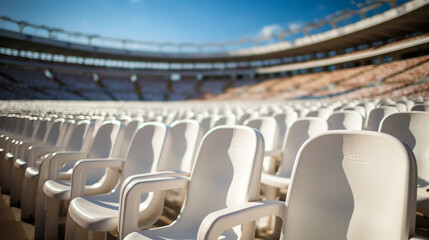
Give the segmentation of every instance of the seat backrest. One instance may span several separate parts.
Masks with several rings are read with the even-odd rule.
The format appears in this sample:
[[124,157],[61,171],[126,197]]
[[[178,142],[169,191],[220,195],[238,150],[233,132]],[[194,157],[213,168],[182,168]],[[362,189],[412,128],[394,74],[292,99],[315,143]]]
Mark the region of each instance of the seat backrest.
[[299,239],[332,239],[369,240],[382,239],[401,240],[408,239],[414,232],[416,197],[416,164],[412,154],[401,142],[389,135],[377,132],[363,131],[334,130],[315,137],[305,143],[298,154],[286,200],[286,209],[282,230],[282,239],[294,240]]
[[171,126],[171,137],[172,135],[171,145],[168,157],[168,170],[182,171],[187,172],[191,172],[196,154],[198,148],[200,143],[203,136],[203,131],[201,126],[199,122],[195,120],[179,120],[174,122]]
[[[88,156],[89,159],[98,158],[110,158],[113,151],[116,141],[120,131],[122,130],[123,126],[120,121],[114,120],[106,121],[99,127],[94,139],[90,150]],[[106,175],[106,169],[93,169],[87,171],[86,185],[90,185],[105,181]]]
[[245,113],[241,115],[239,115],[239,116],[236,123],[238,124],[236,125],[243,125],[246,120],[250,118],[253,118],[251,117],[258,114],[252,113]]
[[236,119],[235,115],[226,115],[228,116],[223,116],[219,118],[214,122],[212,127],[220,126],[225,125],[235,125],[236,121]]
[[397,102],[396,101],[395,106],[398,110],[398,111],[403,112],[403,111],[407,111],[407,107],[406,103],[401,102]]
[[417,161],[419,181],[419,185],[424,186],[429,185],[429,113],[425,112],[411,111],[413,112],[404,112],[394,113],[384,118],[381,123],[379,131],[393,136],[397,138],[407,145],[413,152]]
[[328,118],[331,113],[331,110],[327,108],[320,108],[320,109],[308,112],[305,116],[308,117],[316,117],[321,118],[325,120]]
[[212,127],[215,122],[219,119],[219,116],[217,115],[210,115],[212,116],[204,117],[203,117],[200,121],[201,124],[205,133],[209,131]]
[[288,127],[296,120],[298,119],[298,114],[294,111],[289,111],[285,113],[279,113],[274,115],[275,120],[276,119],[279,130],[278,137],[277,146],[275,147],[279,149],[283,147],[284,138],[285,138]]
[[[88,120],[82,120],[84,121],[79,121],[73,128],[73,130],[68,141],[68,142],[65,143],[66,151],[81,151],[86,137],[92,137],[87,134],[91,124],[92,123]],[[89,135],[93,135],[91,134],[89,134]]]
[[57,141],[58,141],[63,124],[65,120],[61,118],[54,120],[54,121],[48,131],[46,137],[45,143],[52,146],[56,145]]
[[328,126],[326,121],[320,118],[310,117],[306,117],[295,121],[289,128],[286,135],[283,147],[283,153],[282,160],[276,174],[285,177],[291,177],[293,167],[297,153],[300,148],[305,141],[309,138],[315,135],[319,134],[328,130]]
[[[212,129],[206,134],[202,141],[191,176],[186,199],[180,215],[174,224],[180,224],[185,229],[200,225],[202,221],[209,213],[228,207],[234,206],[244,202],[257,200],[259,196],[260,182],[264,149],[263,137],[258,131],[249,127],[241,126],[221,126]],[[246,225],[241,232],[240,226],[232,230],[228,230],[226,234],[235,236],[243,234],[242,239],[250,239],[254,234],[252,226]]]
[[17,125],[15,129],[14,133],[18,135],[22,135],[25,129],[25,128],[27,121],[27,117],[19,117],[17,120]]
[[411,111],[422,111],[429,112],[429,104],[418,104],[414,105],[411,109]]
[[171,140],[171,129],[166,124],[158,122],[149,122],[141,125],[135,133],[130,144],[129,150],[126,156],[126,159],[122,170],[122,174],[120,182],[118,185],[119,189],[126,178],[132,175],[146,173],[155,172],[158,170],[166,170],[166,166],[165,162],[168,161],[168,152]]
[[265,151],[268,151],[273,150],[278,146],[278,142],[279,130],[277,122],[273,117],[257,117],[255,118],[251,118],[245,121],[244,125],[256,129],[263,135],[265,144]]
[[372,101],[365,101],[367,102],[362,102],[357,105],[357,106],[361,106],[364,107],[366,113],[369,113],[374,107],[375,109],[375,103]]
[[130,146],[130,144],[134,135],[138,128],[142,125],[142,121],[138,120],[134,120],[129,122],[128,122],[124,128],[119,134],[116,142],[115,147],[112,153],[112,157],[117,158],[125,158]]
[[7,130],[9,120],[7,116],[8,115],[4,115],[0,116],[0,129],[3,130]]
[[361,114],[363,118],[364,116],[364,119],[367,115],[367,113],[364,107],[362,106],[353,106],[355,107],[351,107],[343,108],[342,111],[355,111]]
[[398,112],[398,110],[396,107],[388,106],[384,106],[382,107],[378,107],[371,110],[367,118],[366,123],[366,130],[377,131],[378,131],[379,125],[381,121],[384,117],[396,112]]
[[37,121],[40,121],[32,117],[30,117],[26,126],[24,133],[24,137],[28,138],[26,139],[31,139],[33,135],[37,130],[39,122]]
[[329,130],[361,130],[363,126],[363,118],[362,116],[359,112],[346,110],[345,111],[339,112],[335,112],[330,115],[327,121]]
[[98,131],[99,127],[101,127],[101,126],[104,122],[104,117],[98,116],[93,116],[90,118],[93,123],[94,123],[93,127],[94,127],[93,133],[94,137],[95,137]]
[[33,132],[33,136],[32,139],[34,139],[36,141],[42,142],[44,139],[50,126],[49,125],[51,120],[46,118],[42,120],[37,120],[40,121],[38,125],[37,130],[36,132]]
[[111,153],[116,142],[117,138],[122,126],[120,122],[115,120],[110,121],[106,121],[99,127],[92,144],[89,153],[88,158],[105,158],[109,157]]
[[15,132],[18,125],[18,117],[13,115],[12,116],[8,116],[7,123],[6,131],[11,132],[9,133],[13,133]]
[[56,146],[63,146],[67,143],[69,142],[70,138],[75,126],[75,120],[70,119],[66,119],[62,126],[60,133],[60,134],[56,143]]

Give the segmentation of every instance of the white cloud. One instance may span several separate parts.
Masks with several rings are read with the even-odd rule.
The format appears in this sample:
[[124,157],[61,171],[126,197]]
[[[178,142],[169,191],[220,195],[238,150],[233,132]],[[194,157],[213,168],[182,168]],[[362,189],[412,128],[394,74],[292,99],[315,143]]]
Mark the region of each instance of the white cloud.
[[128,0],[132,3],[142,2],[141,1],[141,0]]
[[277,24],[274,24],[265,26],[259,31],[258,36],[258,37],[263,38],[268,38],[273,36],[273,34],[274,34],[280,30],[281,30],[281,27]]
[[291,22],[288,24],[288,28],[292,31],[295,31],[302,27],[304,23],[302,22]]

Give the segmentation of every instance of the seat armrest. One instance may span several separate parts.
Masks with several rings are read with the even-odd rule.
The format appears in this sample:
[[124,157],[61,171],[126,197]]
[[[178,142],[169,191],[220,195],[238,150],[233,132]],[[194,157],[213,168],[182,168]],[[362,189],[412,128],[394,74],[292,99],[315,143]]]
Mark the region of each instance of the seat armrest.
[[419,236],[413,235],[415,236],[411,236],[409,240],[427,240],[429,239],[421,236]]
[[211,213],[205,217],[200,226],[198,233],[197,240],[217,240],[220,235],[227,230],[233,227],[262,218],[262,217],[274,215],[279,217],[283,219],[285,214],[286,208],[285,202],[281,201],[269,200],[264,201],[254,202],[249,202],[238,206],[227,208]]
[[82,196],[84,191],[86,179],[86,175],[87,171],[91,169],[110,168],[116,168],[121,169],[125,160],[123,159],[111,159],[101,158],[99,159],[87,159],[78,161],[73,168],[72,179],[71,189],[70,200],[74,199],[74,198]]
[[42,156],[48,153],[64,150],[64,147],[47,145],[42,145],[38,146],[32,146],[30,147],[28,152],[27,163],[28,166],[35,166],[38,158],[39,158],[41,154]]
[[189,181],[189,177],[161,177],[159,178],[153,178],[132,180],[126,185],[122,187],[120,196],[119,219],[119,239],[123,239],[126,235],[130,233],[138,230],[139,208],[140,199],[142,194],[150,192],[168,190],[172,189],[187,188]]
[[177,177],[182,176],[180,177],[185,177],[189,176],[189,173],[188,172],[178,171],[160,171],[162,172],[148,173],[147,173],[132,175],[128,177],[124,180],[123,187],[124,187],[130,182],[134,180],[140,180],[157,178],[164,177]]
[[283,151],[280,149],[275,149],[273,150],[269,150],[264,152],[264,157],[280,157]]
[[283,189],[287,189],[289,187],[290,179],[291,178],[288,178],[271,174],[263,172],[261,176],[261,183],[266,185],[274,187]]
[[87,152],[73,151],[69,151],[67,152],[62,152],[54,153],[50,161],[48,178],[52,180],[57,180],[59,172],[61,165],[69,161],[76,161],[87,158],[88,154]]
[[25,159],[26,161],[27,151],[30,149],[28,148],[39,146],[43,146],[43,142],[34,141],[32,142],[25,142],[21,144],[18,145],[18,149],[16,150],[17,156],[17,158]]

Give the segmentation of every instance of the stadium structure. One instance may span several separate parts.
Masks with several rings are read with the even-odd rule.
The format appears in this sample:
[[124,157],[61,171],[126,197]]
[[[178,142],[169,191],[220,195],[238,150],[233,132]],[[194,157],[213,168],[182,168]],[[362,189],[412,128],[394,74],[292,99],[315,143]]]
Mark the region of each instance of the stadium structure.
[[332,14],[323,19],[308,23],[297,29],[283,29],[270,37],[204,44],[184,43],[158,43],[105,37],[36,25],[2,16],[0,34],[0,98],[6,99],[111,100],[167,101],[199,99],[225,100],[232,99],[347,99],[410,96],[426,96],[428,90],[429,8],[427,0],[408,1],[399,5],[395,0],[372,0],[358,5],[354,10],[346,9]]
[[[102,36],[39,25],[0,15],[0,200],[0,235],[5,239],[96,239],[236,239],[279,240],[293,235],[297,239],[386,239],[420,240],[429,238],[429,124],[429,0],[367,0],[350,9],[344,9],[292,29],[281,29],[270,35],[221,42],[197,43],[154,42]],[[171,187],[187,188],[183,191],[165,191]],[[142,190],[154,192],[143,197]],[[261,214],[275,215],[280,218],[272,218]]]

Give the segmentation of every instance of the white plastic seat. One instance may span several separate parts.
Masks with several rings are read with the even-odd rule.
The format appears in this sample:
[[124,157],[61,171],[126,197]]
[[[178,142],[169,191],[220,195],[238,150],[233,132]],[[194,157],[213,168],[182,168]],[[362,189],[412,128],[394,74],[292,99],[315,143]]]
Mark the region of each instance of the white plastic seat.
[[277,149],[282,148],[285,136],[286,136],[287,129],[289,128],[292,123],[298,119],[298,114],[294,111],[289,111],[285,113],[279,113],[274,115],[273,117],[276,119],[279,130],[279,132],[277,144]]
[[209,116],[201,118],[199,121],[201,123],[204,133],[208,132],[213,126],[215,122],[219,119],[219,116],[217,115],[211,115],[213,116]]
[[422,111],[429,112],[429,104],[415,104],[411,109],[411,111]]
[[[58,175],[63,164],[70,165],[75,163],[79,160],[86,159],[103,159],[113,157],[112,154],[115,150],[115,144],[122,127],[120,121],[105,121],[99,128],[92,143],[91,149],[87,152],[73,152],[55,153],[50,161],[48,180],[44,183],[43,190],[45,194],[45,212],[44,239],[58,239],[58,230],[60,211],[60,201],[66,201],[70,200],[71,192],[71,180],[59,180]],[[115,179],[110,179],[104,175],[109,172],[104,169],[95,169],[87,172],[85,185],[83,194],[87,195],[100,194],[105,193],[114,188]],[[63,203],[66,207],[67,202]]]
[[[83,123],[76,124],[74,120],[67,120],[62,128],[60,135],[55,146],[46,145],[42,146],[38,146],[30,149],[28,154],[27,167],[25,170],[25,175],[22,187],[21,210],[21,221],[31,221],[34,217],[35,206],[37,201],[37,192],[39,176],[39,168],[45,160],[48,162],[54,152],[65,151],[80,151],[90,123],[87,121]],[[39,191],[41,191],[40,187]]]
[[[415,221],[416,165],[413,155],[402,143],[393,137],[383,133],[364,131],[333,130],[315,137],[307,141],[299,151],[293,172],[290,186],[285,202],[279,201],[265,201],[249,203],[233,208],[223,210],[210,214],[204,221],[199,231],[197,240],[217,240],[220,234],[231,227],[269,215],[276,215],[283,219],[280,239],[327,239],[373,240],[386,239],[392,240],[425,239],[418,237],[414,238]],[[389,184],[385,183],[389,178]]]
[[199,147],[204,134],[201,124],[195,120],[178,120],[173,122],[171,126],[172,130],[172,142],[168,159],[168,168],[169,170],[182,172],[190,174],[192,169],[197,151]]
[[410,112],[401,112],[392,114],[384,118],[381,123],[379,131],[393,136],[397,138],[407,145],[413,152],[417,161],[418,179],[417,202],[417,210],[423,213],[427,216],[429,216],[429,192],[426,190],[429,189],[429,116],[428,112],[412,111]]
[[361,114],[361,115],[364,119],[367,115],[367,113],[364,107],[362,106],[356,106],[352,107],[347,107],[340,110],[345,111],[355,111]]
[[331,110],[327,108],[319,108],[321,109],[311,111],[307,113],[306,113],[305,117],[316,117],[324,119],[322,120],[327,120],[331,113]]
[[[262,169],[263,154],[264,150],[263,137],[258,131],[248,127],[240,126],[220,126],[210,130],[203,139],[190,177],[169,177],[141,180],[133,180],[123,187],[121,192],[120,207],[119,239],[144,239],[195,239],[201,223],[206,216],[212,212],[228,207],[236,206],[245,202],[257,200],[259,195],[260,176]],[[171,224],[164,227],[135,232],[139,230],[137,225],[138,219],[138,205],[136,201],[143,192],[160,191],[174,188],[187,188],[187,196],[178,218]],[[225,236],[229,239],[249,239],[254,236],[254,223],[246,223],[241,227],[225,232]]]
[[241,114],[243,115],[238,115],[237,118],[236,124],[239,125],[244,125],[244,123],[247,119],[255,117],[257,117],[258,113],[256,112],[251,112],[246,113]]
[[[35,158],[49,152],[49,149],[53,149],[57,146],[62,142],[61,135],[62,128],[64,124],[65,120],[63,119],[55,119],[51,125],[51,126],[47,128],[43,141],[39,143],[34,143],[34,144],[25,146],[25,145],[20,146],[18,154],[17,153],[12,172],[14,172],[11,177],[12,184],[10,191],[10,203],[14,205],[21,205],[21,195],[22,191],[23,181],[25,177],[25,171],[27,167],[33,167],[36,163]],[[30,158],[31,159],[30,166],[28,163]]]
[[380,123],[384,117],[390,115],[390,114],[398,112],[398,108],[391,106],[382,106],[384,107],[379,107],[375,108],[370,111],[366,120],[366,125],[365,129],[367,130],[374,131],[378,131]]
[[10,189],[10,181],[12,173],[14,156],[13,154],[15,150],[15,148],[19,148],[19,144],[23,142],[33,141],[37,138],[43,136],[37,132],[42,121],[36,118],[32,118],[27,125],[25,132],[25,136],[21,138],[17,138],[9,139],[6,143],[5,148],[1,156],[2,165],[1,180],[1,187],[2,185],[1,192],[2,194],[9,193]]
[[[4,173],[3,172],[3,160],[6,152],[8,152],[11,142],[11,141],[22,138],[27,138],[31,137],[31,131],[28,135],[27,131],[26,133],[27,125],[29,125],[30,120],[28,117],[22,116],[20,118],[16,119],[17,125],[14,131],[12,132],[2,131],[1,135],[0,136],[0,174]],[[4,120],[8,120],[10,121],[13,119],[9,117],[8,118]],[[0,180],[0,186],[1,184],[1,178]]]
[[[311,117],[307,117],[295,121],[289,128],[283,145],[280,163],[277,171],[273,171],[269,172],[265,171],[262,174],[262,179],[261,179],[263,190],[263,199],[273,200],[277,199],[281,190],[286,191],[288,189],[296,156],[300,148],[308,138],[324,132],[328,130],[328,126],[326,121],[320,118]],[[272,222],[274,224],[273,228],[276,233],[278,227],[278,223]],[[271,220],[268,220],[267,225],[271,225]],[[263,223],[259,223],[260,227],[264,227]]]
[[236,116],[234,115],[225,115],[227,116],[222,116],[217,119],[213,124],[212,127],[220,126],[225,125],[235,125],[236,123]]
[[329,130],[362,130],[364,120],[361,114],[355,111],[345,110],[346,111],[337,112],[333,112],[329,117],[327,120]]
[[264,158],[263,169],[264,171],[273,172],[275,171],[275,160],[273,156],[274,155],[280,154],[281,149],[276,149],[279,145],[278,142],[279,130],[277,122],[275,118],[271,117],[258,117],[254,118],[249,118],[243,125],[248,126],[258,130],[262,134],[264,138],[265,148],[265,155],[268,156]]
[[[84,152],[88,145],[92,144],[92,136],[93,126],[89,120],[84,120],[77,123],[74,127],[68,142],[65,145],[64,151],[51,153],[43,157],[39,167],[31,167],[27,168],[25,173],[28,191],[22,193],[29,199],[34,199],[33,202],[29,202],[26,204],[22,204],[21,209],[21,219],[25,221],[27,217],[30,222],[32,217],[31,215],[34,211],[35,239],[44,239],[44,229],[45,217],[44,204],[45,198],[43,190],[43,185],[48,179],[50,161],[55,156],[63,154]],[[69,178],[67,173],[60,178],[65,179]]]
[[58,130],[62,123],[63,122],[56,122],[54,131],[51,131],[53,124],[51,118],[45,118],[40,124],[36,134],[36,138],[33,140],[25,140],[16,142],[12,150],[13,152],[12,156],[6,160],[11,161],[10,176],[10,206],[20,206],[20,201],[22,182],[26,165],[26,161],[28,153],[29,147],[47,144],[47,140],[56,140],[59,134]]
[[[275,173],[276,174],[265,172],[262,173],[262,184],[273,187],[279,189],[287,189],[289,185],[292,172],[296,157],[299,150],[306,140],[313,136],[320,134],[328,130],[328,126],[325,120],[319,118],[311,117],[306,117],[295,121],[289,128],[287,133],[282,151],[282,156],[279,168]],[[265,194],[266,199],[275,199],[277,194],[276,192],[275,195],[271,195]]]
[[[73,177],[71,200],[68,212],[66,227],[66,239],[83,239],[87,238],[86,231],[82,231],[83,229],[96,231],[104,233],[110,231],[116,231],[119,218],[119,195],[121,187],[126,182],[126,178],[132,175],[138,174],[153,173],[160,171],[164,171],[168,169],[169,154],[171,138],[170,128],[165,124],[154,122],[150,122],[142,125],[135,134],[125,159],[87,160],[79,161],[75,167]],[[85,176],[78,171],[83,171],[94,168],[107,168],[120,169],[122,172],[120,181],[112,192],[102,195],[82,196],[84,182],[80,177]],[[145,195],[140,205],[140,224],[146,226],[150,226],[158,219],[162,212],[164,192],[157,192]],[[174,175],[174,172],[169,172],[164,175]]]
[[12,122],[10,123],[16,125],[6,125],[4,130],[0,131],[0,148],[4,150],[5,144],[5,142],[10,138],[19,137],[23,136],[23,135],[27,121],[27,118],[24,116],[16,116],[12,117],[8,117],[7,120]]
[[402,102],[396,102],[394,106],[397,108],[399,112],[403,112],[408,110],[407,108],[407,104]]

